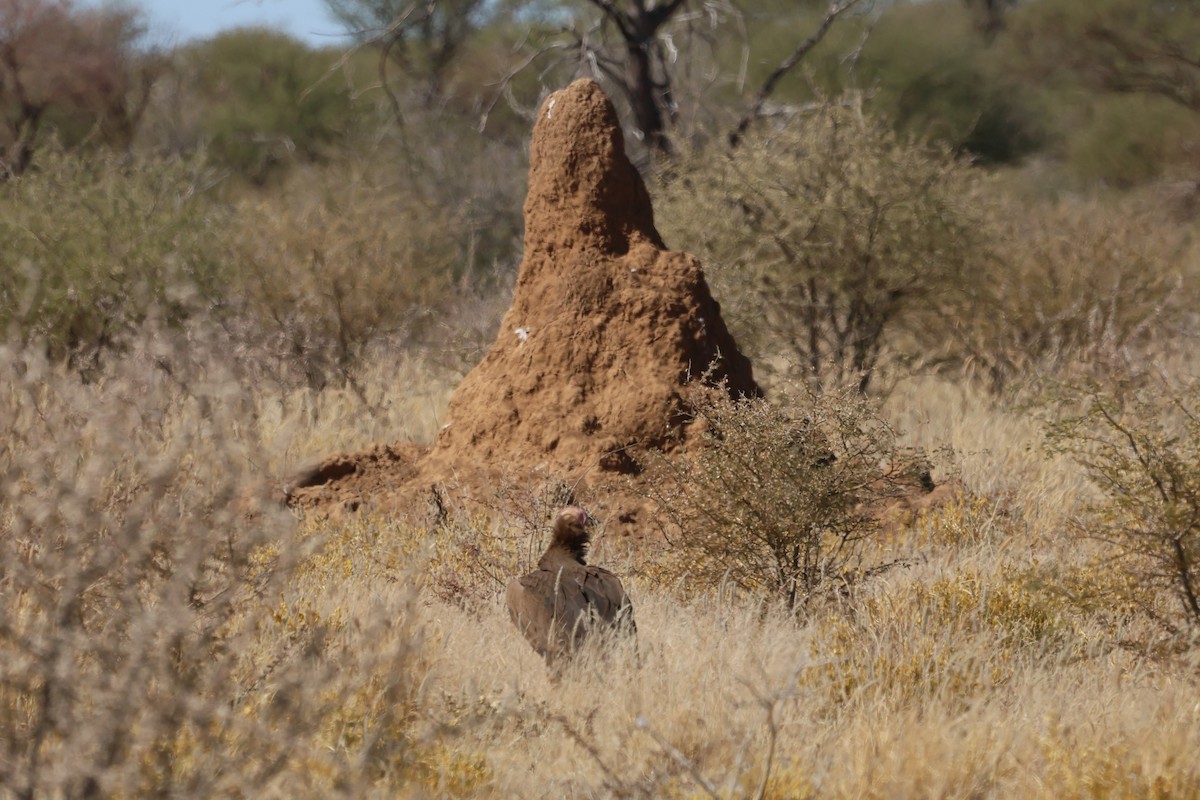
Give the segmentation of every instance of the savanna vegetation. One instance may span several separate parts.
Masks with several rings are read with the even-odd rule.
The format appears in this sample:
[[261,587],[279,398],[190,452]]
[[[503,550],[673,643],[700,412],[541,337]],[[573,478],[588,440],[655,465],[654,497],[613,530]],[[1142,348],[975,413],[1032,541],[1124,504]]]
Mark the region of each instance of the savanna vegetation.
[[[1200,793],[1200,316],[1200,3],[1135,0],[611,0],[328,0],[352,37],[344,48],[316,48],[269,30],[243,30],[160,49],[135,6],[86,6],[67,0],[0,0],[0,791],[3,797],[1193,797]],[[620,108],[632,157],[647,177],[667,244],[699,254],[734,335],[754,359],[767,399],[693,401],[711,447],[689,470],[648,455],[644,493],[662,506],[662,545],[634,550],[600,536],[595,559],[621,573],[637,609],[638,653],[586,654],[556,683],[504,616],[499,594],[537,555],[560,492],[548,486],[497,485],[491,514],[306,516],[274,501],[296,464],[375,441],[431,440],[450,392],[492,340],[519,264],[528,131],[539,97],[580,74],[598,78]],[[893,501],[930,480],[959,488],[937,505]]]

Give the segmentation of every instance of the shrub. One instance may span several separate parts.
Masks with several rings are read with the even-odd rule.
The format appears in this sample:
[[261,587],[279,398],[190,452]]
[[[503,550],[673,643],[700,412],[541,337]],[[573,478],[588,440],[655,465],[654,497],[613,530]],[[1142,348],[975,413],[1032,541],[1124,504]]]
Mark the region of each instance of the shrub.
[[208,107],[199,123],[211,159],[255,183],[264,183],[293,164],[319,161],[348,134],[354,117],[350,90],[332,70],[337,54],[315,51],[289,36],[262,29],[245,29],[225,33],[192,48],[182,56],[180,69],[195,82],[196,101]]
[[982,220],[974,199],[980,180],[942,150],[900,137],[878,122],[840,109],[827,109],[793,123],[789,129],[751,139],[731,155],[712,152],[696,154],[660,192],[658,210],[664,233],[701,257],[740,340],[746,338],[754,355],[780,354],[798,364],[813,382],[830,386],[853,380],[865,391],[889,338],[906,327],[926,339],[939,335],[921,311],[970,277],[979,255]]
[[701,434],[693,453],[679,456],[649,454],[640,483],[674,530],[664,531],[681,563],[677,566],[701,586],[716,586],[728,581],[746,591],[771,593],[791,610],[802,611],[817,594],[862,562],[865,541],[879,530],[878,503],[897,494],[903,469],[893,430],[873,412],[872,406],[852,389],[819,394],[805,389],[789,409],[759,398],[731,399],[722,392],[698,391],[691,396],[691,413]]
[[295,185],[279,197],[253,197],[238,203],[232,233],[230,258],[237,266],[237,287],[248,336],[264,335],[275,360],[287,370],[299,368],[310,386],[318,389],[332,378],[345,382],[368,347],[389,338],[405,341],[434,306],[453,290],[455,275],[464,257],[458,245],[456,216],[388,183],[375,181],[360,172],[348,180],[339,175],[318,171],[295,176]]
[[1031,99],[1036,94],[1018,83],[999,62],[998,48],[986,46],[985,34],[977,29],[971,10],[960,0],[944,0],[915,4],[897,4],[883,14],[866,40],[857,70],[863,85],[872,86],[871,109],[894,121],[898,129],[935,138],[959,152],[965,152],[985,163],[1011,163],[1040,148],[1043,139],[1042,120]]
[[153,88],[162,70],[162,58],[144,44],[143,15],[131,6],[114,5],[103,8],[70,0],[3,0],[0,4],[0,148],[0,179],[21,174],[30,166],[50,130],[55,130],[63,141],[75,147],[97,142],[119,149],[129,148]]
[[206,174],[198,163],[185,161],[127,162],[110,154],[86,160],[48,151],[39,158],[39,168],[0,186],[0,237],[6,245],[0,250],[0,324],[10,340],[43,342],[52,358],[69,358],[78,368],[93,368],[106,352],[121,350],[138,329],[152,320],[173,326],[217,299],[223,290],[224,273],[211,245],[219,215],[205,197]]
[[[289,559],[268,549],[288,529],[277,513],[237,503],[245,453],[225,436],[228,406],[219,392],[197,394],[187,409],[174,405],[163,382],[110,374],[107,391],[80,385],[34,356],[0,353],[5,374],[18,376],[0,397],[3,431],[0,468],[6,490],[0,501],[0,571],[4,575],[0,728],[4,785],[20,795],[140,794],[151,784],[196,794],[217,790],[222,763],[206,763],[201,769],[185,755],[247,732],[227,683],[244,668],[241,651],[249,635],[240,616],[277,590]],[[244,765],[243,778],[269,767]]]
[[1166,592],[1178,600],[1177,613],[1163,616],[1151,604],[1142,605],[1170,631],[1200,627],[1200,381],[1178,387],[1162,382],[1155,384],[1126,384],[1107,389],[1094,385],[1068,388],[1062,400],[1069,404],[1046,432],[1049,452],[1066,454],[1080,466],[1099,494],[1075,525],[1076,532],[1099,543],[1111,560],[1109,564],[1132,579],[1125,587],[1134,598]]
[[1066,165],[1072,174],[1086,181],[1127,188],[1162,178],[1195,181],[1200,170],[1195,149],[1200,133],[1200,117],[1161,98],[1136,95],[1098,96],[1064,134],[1064,154]]
[[945,314],[956,321],[943,353],[956,368],[965,363],[987,375],[996,389],[1016,378],[1024,380],[1038,372],[1083,367],[1100,372],[1170,342],[1187,324],[1194,305],[1185,272],[1187,248],[1186,230],[1164,221],[1158,210],[1127,207],[1117,211],[1096,202],[1042,202],[1018,208],[1015,200],[998,200],[994,217],[995,259],[975,284],[969,285]]
[[1028,84],[1052,87],[1046,101],[1049,120],[1063,142],[1067,167],[1078,177],[1124,187],[1162,177],[1194,181],[1197,176],[1195,144],[1200,124],[1200,97],[1195,93],[1200,70],[1194,59],[1178,57],[1182,53],[1194,53],[1200,44],[1195,3],[1158,3],[1141,0],[1046,0],[1034,3],[1020,3],[1011,15],[1007,39],[1012,51],[1009,68]]
[[[244,796],[271,787],[285,794],[361,797],[380,780],[402,783],[429,773],[419,761],[437,749],[416,743],[411,729],[413,677],[421,667],[420,633],[414,623],[416,592],[405,571],[400,585],[377,581],[379,552],[296,525],[289,514],[253,488],[259,481],[252,392],[172,345],[170,333],[159,331],[149,354],[171,366],[171,378],[139,358],[108,365],[102,378],[87,385],[33,353],[0,348],[0,370],[13,378],[0,393],[0,639],[0,782],[12,796]],[[330,578],[334,571],[365,576],[359,594]]]

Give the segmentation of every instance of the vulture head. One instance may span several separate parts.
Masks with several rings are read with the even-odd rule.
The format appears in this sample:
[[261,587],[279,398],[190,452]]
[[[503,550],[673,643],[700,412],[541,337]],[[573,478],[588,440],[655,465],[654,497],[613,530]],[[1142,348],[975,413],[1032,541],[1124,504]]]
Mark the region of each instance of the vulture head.
[[569,506],[562,509],[557,516],[552,533],[550,549],[559,548],[572,556],[581,564],[585,564],[588,547],[590,543],[590,533],[586,530],[591,518],[584,509],[577,506]]

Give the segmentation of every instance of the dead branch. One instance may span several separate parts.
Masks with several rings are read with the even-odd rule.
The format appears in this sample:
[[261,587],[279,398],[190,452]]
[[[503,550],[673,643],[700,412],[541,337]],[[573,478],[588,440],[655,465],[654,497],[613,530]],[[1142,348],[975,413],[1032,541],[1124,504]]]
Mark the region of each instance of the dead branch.
[[763,107],[781,79],[787,75],[824,37],[837,19],[851,9],[860,4],[863,0],[832,0],[816,30],[795,49],[768,77],[758,92],[749,110],[744,114],[735,128],[729,135],[729,144],[731,148],[736,148],[749,127],[761,114]]

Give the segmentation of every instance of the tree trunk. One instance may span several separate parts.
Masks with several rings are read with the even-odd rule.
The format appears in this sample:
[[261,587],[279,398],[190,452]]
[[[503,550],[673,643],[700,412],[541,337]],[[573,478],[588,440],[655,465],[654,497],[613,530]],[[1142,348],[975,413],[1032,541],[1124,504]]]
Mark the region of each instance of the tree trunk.
[[628,54],[626,83],[634,120],[646,143],[658,152],[670,153],[670,145],[665,133],[664,116],[657,96],[649,48],[651,39],[643,39],[639,36],[637,40],[627,42]]

